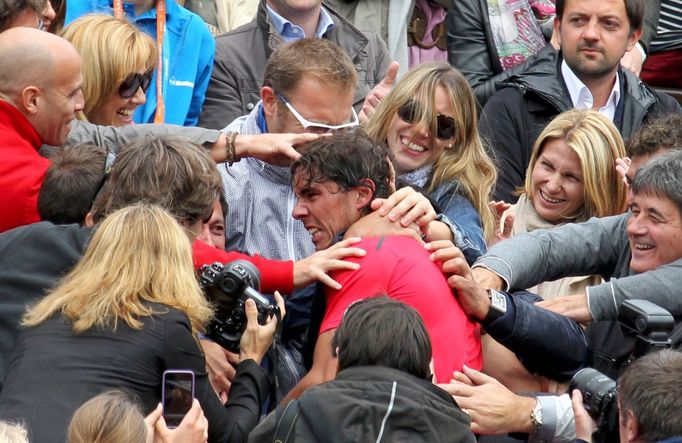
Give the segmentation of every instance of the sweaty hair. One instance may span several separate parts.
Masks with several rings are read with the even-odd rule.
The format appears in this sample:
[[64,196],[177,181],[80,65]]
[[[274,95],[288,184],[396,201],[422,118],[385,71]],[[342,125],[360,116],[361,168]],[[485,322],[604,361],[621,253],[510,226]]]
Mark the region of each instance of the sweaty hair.
[[632,191],[635,195],[642,193],[668,198],[675,204],[682,217],[682,151],[678,150],[672,151],[658,156],[639,168],[631,185]]
[[303,155],[291,165],[291,172],[294,185],[303,189],[308,188],[314,184],[329,181],[337,184],[342,192],[357,187],[373,187],[373,198],[387,198],[391,193],[392,170],[389,163],[391,156],[390,152],[384,143],[374,141],[359,128],[347,131],[337,132],[330,136],[307,143],[299,149]]
[[286,95],[294,91],[304,76],[318,80],[320,83],[332,86],[341,90],[356,89],[358,80],[357,75],[353,62],[342,48],[327,39],[306,38],[297,41],[284,44],[275,49],[268,60],[265,68],[263,86],[268,86],[281,93]]
[[682,148],[682,116],[674,113],[656,119],[650,120],[631,136],[626,143],[626,152],[629,157],[650,156],[654,155],[660,150],[665,150],[678,149]]
[[380,366],[400,370],[422,379],[431,379],[430,365],[432,350],[428,334],[420,315],[410,306],[385,296],[378,296],[365,299],[352,304],[347,310],[339,327],[335,332],[332,343],[333,351],[338,347],[338,356],[339,371],[352,366]]
[[[643,22],[645,7],[645,0],[623,0],[625,4],[626,14],[628,18],[631,32],[641,28]],[[556,16],[561,20],[563,16],[566,2],[570,0],[556,0],[555,6],[556,8]]]
[[672,350],[661,350],[644,356],[636,360],[624,372],[618,381],[618,395],[621,420],[625,417],[625,411],[630,410],[636,419],[638,428],[638,440],[649,442],[661,441],[668,438],[682,435],[682,422],[679,415],[682,408],[682,383],[680,383],[680,374],[682,374],[682,353]]
[[136,202],[145,202],[158,205],[164,208],[180,221],[188,225],[192,225],[212,212],[213,202],[219,197],[222,184],[216,165],[203,148],[181,137],[171,136],[138,139],[122,148],[111,170],[110,176],[102,191],[95,200],[92,211],[95,222],[102,220],[109,213]]
[[81,405],[74,413],[68,429],[68,443],[145,443],[147,431],[143,416],[136,402],[127,394],[121,391],[113,390],[100,394]]
[[38,212],[42,220],[49,221],[55,224],[83,223],[86,215],[90,209],[96,193],[105,175],[105,166],[107,154],[105,149],[94,145],[84,144],[57,149],[50,157],[52,164],[48,169],[38,195]]
[[13,21],[23,13],[28,10],[36,11],[37,16],[41,18],[46,7],[47,0],[0,0],[0,32],[5,31],[11,23]]

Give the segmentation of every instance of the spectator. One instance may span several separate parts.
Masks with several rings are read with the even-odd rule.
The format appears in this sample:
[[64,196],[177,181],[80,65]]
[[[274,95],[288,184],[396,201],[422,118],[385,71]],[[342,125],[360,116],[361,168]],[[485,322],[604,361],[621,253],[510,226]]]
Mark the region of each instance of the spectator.
[[[133,119],[137,123],[167,123],[179,125],[196,126],[202,106],[212,67],[215,50],[215,42],[203,20],[195,14],[190,12],[173,1],[166,0],[149,2],[120,2],[121,9],[117,10],[116,3],[112,0],[66,0],[65,25],[88,13],[104,13],[128,20],[153,38],[159,51],[162,63],[158,64],[151,79],[151,87],[147,90],[146,103],[136,109]],[[164,29],[162,34],[157,34],[157,29]]]
[[472,264],[486,249],[486,233],[491,236],[494,229],[492,213],[488,204],[490,194],[496,175],[494,166],[484,149],[478,134],[475,99],[466,81],[461,74],[445,63],[427,63],[418,66],[409,71],[381,103],[366,125],[366,130],[371,137],[387,143],[394,156],[393,164],[399,178],[412,186],[425,189],[436,202],[443,213],[455,227],[455,242]]
[[[360,267],[336,274],[340,286],[325,293],[326,307],[320,326],[314,353],[312,368],[289,396],[295,398],[308,387],[330,380],[337,363],[329,351],[333,335],[347,307],[354,302],[375,294],[385,293],[390,297],[407,303],[416,309],[423,318],[433,343],[434,357],[434,373],[437,380],[448,381],[453,370],[458,370],[465,364],[476,367],[481,365],[480,339],[477,328],[465,315],[453,297],[438,266],[429,260],[429,254],[415,239],[402,236],[366,237],[361,243],[367,254],[356,261]],[[301,158],[292,165],[292,184],[298,200],[293,212],[294,217],[300,220],[312,235],[312,240],[318,250],[326,248],[333,243],[356,222],[371,212],[370,203],[376,197],[386,197],[393,186],[388,149],[359,131],[332,136],[307,145]]]
[[23,26],[41,29],[47,29],[55,17],[55,12],[49,0],[2,0],[0,3],[0,32],[13,27]]
[[153,40],[130,23],[105,15],[93,14],[78,18],[61,31],[60,35],[72,43],[84,61],[83,70],[83,93],[85,104],[82,117],[94,124],[108,126],[122,126],[132,124],[133,111],[146,102],[145,92],[149,88],[153,70],[157,61],[157,52]]
[[52,163],[48,169],[38,196],[38,213],[41,219],[56,224],[84,224],[96,195],[104,181],[107,157],[107,152],[102,148],[92,145],[78,145],[57,150],[51,158]]
[[[290,438],[299,441],[333,441],[342,442],[359,441],[427,441],[474,442],[474,437],[469,430],[469,419],[445,393],[432,384],[429,363],[431,359],[431,346],[428,333],[417,311],[403,303],[382,296],[369,298],[350,305],[334,335],[332,349],[326,351],[338,356],[338,369],[333,381],[309,389],[298,399],[270,414],[248,437],[251,442],[272,441],[277,432],[290,431]],[[297,417],[289,429],[281,429],[277,417],[283,417],[291,411],[298,411]]]
[[214,247],[220,250],[225,250],[225,222],[228,212],[228,206],[225,197],[221,194],[219,199],[213,203],[213,211],[208,223],[204,224],[201,232],[197,238],[206,244]]
[[[271,318],[263,325],[258,325],[256,305],[248,300],[245,306],[249,324],[241,339],[240,360],[228,403],[224,407],[213,393],[206,375],[204,358],[195,337],[212,316],[212,311],[198,285],[193,269],[188,234],[168,213],[156,206],[141,203],[116,211],[98,227],[81,260],[56,288],[25,314],[22,322],[25,327],[17,343],[0,396],[0,417],[25,420],[31,432],[34,443],[51,442],[65,433],[70,415],[91,395],[115,387],[127,389],[139,397],[145,412],[150,412],[160,401],[162,372],[170,368],[186,368],[195,372],[195,393],[210,423],[209,441],[242,441],[256,424],[269,387],[267,375],[259,363],[272,341],[278,319]],[[283,315],[283,300],[276,294]],[[43,371],[50,367],[49,375]]]
[[644,63],[641,74],[641,79],[653,86],[663,87],[682,88],[682,80],[679,75],[679,67],[682,60],[682,22],[680,18],[682,14],[682,0],[660,0],[661,15],[658,26],[658,31],[654,40],[651,44],[651,49],[649,55]]
[[[556,0],[555,32],[560,38],[561,50],[558,55],[550,46],[543,49],[532,61],[524,72],[505,83],[506,88],[496,93],[488,102],[484,108],[479,127],[482,136],[489,141],[495,154],[500,174],[494,193],[495,200],[516,201],[514,190],[523,183],[533,145],[542,129],[554,116],[571,108],[592,108],[604,114],[612,120],[625,140],[647,120],[673,112],[682,113],[682,108],[669,96],[654,91],[642,83],[628,70],[619,69],[619,62],[625,51],[632,48],[641,35],[644,12],[644,0]],[[571,17],[581,17],[577,21]]]
[[0,33],[0,136],[3,141],[3,155],[0,161],[0,186],[3,190],[0,201],[3,212],[0,218],[0,232],[39,220],[36,208],[39,189],[50,162],[38,154],[37,149],[44,143],[59,146],[66,141],[71,122],[83,107],[82,83],[80,57],[71,44],[62,38],[34,29],[18,27]]
[[[258,107],[259,91],[266,76],[266,65],[273,52],[283,43],[301,39],[305,37],[323,39],[336,43],[341,51],[349,58],[358,78],[349,92],[352,96],[351,102],[358,110],[372,88],[382,81],[390,63],[385,45],[376,34],[364,34],[330,8],[321,5],[321,0],[307,2],[303,5],[291,0],[260,0],[256,18],[246,25],[218,37],[216,43],[216,57],[201,117],[201,126],[216,129],[221,129],[240,116],[251,113]],[[345,111],[341,118],[346,118]]]

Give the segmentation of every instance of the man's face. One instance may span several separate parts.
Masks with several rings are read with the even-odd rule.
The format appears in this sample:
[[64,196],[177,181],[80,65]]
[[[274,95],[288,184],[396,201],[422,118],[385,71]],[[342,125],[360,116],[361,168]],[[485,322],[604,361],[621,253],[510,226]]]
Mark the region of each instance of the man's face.
[[[286,94],[286,98],[294,109],[304,118],[309,121],[334,126],[349,122],[352,118],[352,107],[354,95],[354,91],[350,88],[335,87],[329,84],[325,84],[314,78],[304,75],[294,90]],[[275,98],[277,106],[271,115],[266,115],[269,133],[303,133],[305,129],[289,109],[283,104],[279,98]]]
[[632,214],[627,223],[627,232],[632,256],[630,264],[631,269],[638,273],[649,271],[662,265],[670,263],[682,257],[682,215],[673,201],[666,197],[654,195],[649,193],[634,194],[631,206]]
[[292,216],[296,219],[302,221],[306,229],[310,234],[316,250],[322,250],[331,246],[336,236],[349,227],[363,215],[357,205],[359,191],[352,189],[345,191],[341,190],[337,184],[328,180],[320,183],[314,183],[308,184],[306,179],[302,178],[302,174],[298,172],[294,177],[293,182],[294,191],[297,198],[297,203],[292,212]]
[[624,53],[632,48],[641,34],[641,29],[631,32],[630,25],[626,12],[624,0],[567,0],[561,21],[555,20],[555,32],[559,33],[561,47],[564,58],[568,65],[583,82],[605,78],[614,74]]
[[59,65],[59,69],[55,69],[53,78],[46,81],[47,86],[39,91],[40,96],[37,107],[37,111],[30,119],[32,124],[39,134],[43,143],[59,146],[66,142],[71,123],[76,117],[76,113],[83,109],[84,101],[82,90],[82,79],[80,58],[74,49],[74,54],[68,54],[61,58]]

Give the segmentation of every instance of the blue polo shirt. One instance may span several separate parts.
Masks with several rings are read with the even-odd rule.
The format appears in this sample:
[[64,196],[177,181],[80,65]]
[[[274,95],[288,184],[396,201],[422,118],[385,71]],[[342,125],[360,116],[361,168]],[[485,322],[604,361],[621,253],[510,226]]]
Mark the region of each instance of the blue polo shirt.
[[[285,42],[289,42],[299,40],[306,37],[303,29],[299,26],[294,24],[274,11],[270,6],[266,4],[266,8],[273,27],[280,35]],[[315,34],[315,38],[320,38],[334,26],[334,25],[331,15],[326,11],[324,7],[321,7],[320,17]]]

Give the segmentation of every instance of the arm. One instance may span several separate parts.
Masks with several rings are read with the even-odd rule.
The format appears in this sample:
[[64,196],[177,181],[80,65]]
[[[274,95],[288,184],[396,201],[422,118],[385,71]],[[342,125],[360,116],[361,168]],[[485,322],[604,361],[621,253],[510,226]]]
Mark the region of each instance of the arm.
[[309,387],[323,383],[331,380],[335,378],[337,367],[337,358],[332,355],[332,341],[336,328],[320,333],[314,351],[313,364],[309,372],[303,378],[287,395],[282,401],[283,405],[291,400],[299,398],[302,393]]

